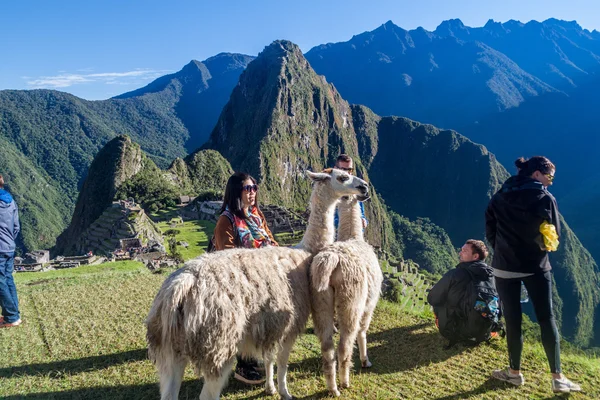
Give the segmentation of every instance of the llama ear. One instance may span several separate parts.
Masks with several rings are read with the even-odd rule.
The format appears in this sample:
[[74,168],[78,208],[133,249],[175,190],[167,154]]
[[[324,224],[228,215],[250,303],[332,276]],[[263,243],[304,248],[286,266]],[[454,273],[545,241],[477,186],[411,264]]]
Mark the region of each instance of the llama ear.
[[306,170],[306,175],[314,182],[321,182],[331,178],[331,176],[327,173],[323,173],[325,172],[317,173]]

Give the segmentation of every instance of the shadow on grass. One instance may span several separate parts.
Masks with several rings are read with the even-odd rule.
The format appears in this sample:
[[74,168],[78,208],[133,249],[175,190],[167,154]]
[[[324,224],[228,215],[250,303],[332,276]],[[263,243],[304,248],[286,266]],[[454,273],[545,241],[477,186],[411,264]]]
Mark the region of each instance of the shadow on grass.
[[460,344],[456,345],[449,349],[445,349],[446,341],[428,321],[413,325],[396,328],[371,334],[367,336],[368,343],[376,344],[368,350],[369,360],[373,363],[373,367],[362,371],[379,374],[388,374],[410,370],[419,366],[442,362],[462,352],[467,348]]
[[[449,349],[445,349],[446,342],[435,329],[431,329],[431,323],[424,322],[417,324],[369,334],[367,338],[369,344],[376,344],[369,347],[368,354],[373,367],[366,369],[361,369],[357,347],[353,354],[355,371],[364,373],[389,374],[413,369],[419,366],[442,362],[456,355],[461,353],[467,349],[464,345],[458,344]],[[301,371],[307,373],[313,373],[321,369],[321,356],[305,358],[298,362],[289,365],[290,370]],[[308,328],[305,333],[312,334],[314,329]],[[320,355],[320,348],[317,349]]]
[[59,377],[65,374],[71,375],[91,371],[103,369],[113,366],[147,359],[147,349],[138,349],[120,353],[66,360],[59,361],[41,364],[31,364],[22,366],[3,368],[0,369],[0,378],[8,378],[27,375],[31,376],[36,375],[41,375],[53,377]]
[[470,398],[472,396],[476,395],[480,395],[490,391],[514,390],[518,390],[518,388],[507,383],[499,381],[490,377],[483,384],[476,388],[472,390],[467,392],[463,392],[451,395],[436,398],[436,400],[457,400]]
[[[130,385],[100,386],[56,392],[49,392],[21,395],[7,396],[2,398],[5,400],[15,400],[19,399],[38,400],[131,400],[154,399],[158,400],[160,396],[158,383],[154,384]],[[192,399],[197,400],[202,387],[200,380],[182,382],[179,399]]]

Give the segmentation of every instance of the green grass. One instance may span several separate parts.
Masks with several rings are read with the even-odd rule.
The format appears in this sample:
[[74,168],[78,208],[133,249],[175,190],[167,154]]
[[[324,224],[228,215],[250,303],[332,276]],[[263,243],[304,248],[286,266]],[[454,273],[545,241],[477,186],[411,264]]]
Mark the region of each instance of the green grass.
[[[213,222],[208,221],[192,220],[184,221],[183,225],[179,223],[176,227],[171,228],[171,217],[168,222],[163,220],[169,216],[174,217],[174,214],[163,214],[161,215],[153,214],[153,218],[159,218],[164,219],[157,224],[163,233],[170,229],[175,229],[179,231],[180,233],[176,235],[177,242],[184,241],[188,243],[189,247],[178,246],[178,249],[181,253],[185,261],[196,257],[204,253],[208,243],[208,240],[212,237],[215,226]],[[168,247],[166,243],[164,247]]]
[[20,272],[15,275],[15,281],[18,283],[23,283],[40,281],[44,281],[49,279],[64,278],[72,278],[100,272],[106,273],[111,272],[122,272],[139,270],[144,264],[140,262],[127,260],[123,261],[109,262],[96,265],[86,265],[74,268],[56,270],[41,272]]
[[[112,263],[105,268],[87,267],[65,271],[37,273],[38,280],[25,279],[25,274],[16,275],[24,323],[21,327],[0,330],[0,389],[4,399],[158,399],[158,385],[154,366],[147,360],[143,321],[149,309],[151,302],[166,274],[152,274],[144,268],[130,263]],[[492,381],[488,377],[492,369],[506,365],[507,360],[505,343],[500,341],[474,348],[456,346],[450,350],[443,350],[444,343],[430,319],[403,311],[398,305],[383,301],[378,306],[369,334],[369,352],[374,368],[361,372],[356,351],[352,388],[342,391],[344,399],[497,399],[552,398],[547,364],[540,344],[525,343],[523,367],[527,382],[523,388],[516,388]],[[320,371],[320,345],[310,329],[296,343],[290,362],[289,386],[291,393],[305,400],[326,397],[324,381]],[[564,368],[569,377],[582,384],[586,393],[573,395],[572,399],[596,399],[600,397],[600,362],[596,359],[568,352],[562,355]],[[247,387],[231,379],[222,399],[278,398],[265,396],[261,387]],[[198,399],[201,383],[188,368],[179,399]]]

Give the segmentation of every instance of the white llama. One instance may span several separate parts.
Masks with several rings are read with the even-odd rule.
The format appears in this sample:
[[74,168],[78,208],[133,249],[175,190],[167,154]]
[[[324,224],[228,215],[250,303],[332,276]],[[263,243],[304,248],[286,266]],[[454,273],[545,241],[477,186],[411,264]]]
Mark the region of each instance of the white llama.
[[310,311],[310,300],[308,271],[313,255],[334,241],[333,216],[338,199],[344,196],[368,193],[368,183],[339,170],[327,170],[321,173],[306,172],[314,183],[310,202],[311,212],[305,234],[297,248],[272,247],[256,249],[234,249],[207,254],[189,261],[165,280],[154,301],[146,321],[149,356],[157,365],[162,400],[177,400],[186,363],[191,362],[199,376],[204,376],[204,384],[200,396],[201,400],[218,399],[232,368],[236,354],[264,359],[266,370],[265,390],[269,395],[276,392],[273,380],[274,359],[277,355],[278,377],[278,391],[283,399],[291,399],[286,383],[287,363],[295,339],[305,328]]
[[334,325],[334,314],[336,314],[339,326],[340,338],[338,346],[338,356],[340,383],[342,387],[350,387],[350,370],[352,363],[353,345],[358,336],[358,345],[363,368],[372,367],[367,355],[367,345],[366,334],[380,294],[383,277],[377,257],[372,247],[364,241],[360,206],[357,200],[365,200],[354,196],[342,200],[339,205],[340,224],[338,230],[338,241],[324,249],[315,256],[310,268],[311,282],[311,303],[315,332],[321,342],[323,369],[328,389],[335,397],[340,395],[336,382],[334,345],[333,341]]

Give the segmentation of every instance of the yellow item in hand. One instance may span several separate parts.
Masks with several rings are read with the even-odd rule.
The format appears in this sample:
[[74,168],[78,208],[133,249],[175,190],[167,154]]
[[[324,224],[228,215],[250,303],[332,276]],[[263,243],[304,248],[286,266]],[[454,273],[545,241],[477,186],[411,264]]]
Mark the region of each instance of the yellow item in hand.
[[544,221],[540,226],[539,230],[542,235],[544,244],[546,248],[546,251],[552,252],[557,250],[559,245],[559,238],[554,225],[546,221]]

